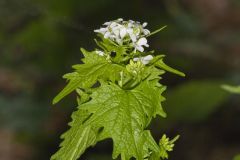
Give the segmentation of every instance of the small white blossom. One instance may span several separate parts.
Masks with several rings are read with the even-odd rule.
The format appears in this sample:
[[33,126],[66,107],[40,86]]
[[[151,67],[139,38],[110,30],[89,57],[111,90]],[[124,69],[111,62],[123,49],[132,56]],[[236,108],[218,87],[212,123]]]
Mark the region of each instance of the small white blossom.
[[128,28],[127,31],[127,32],[129,35],[132,41],[132,42],[136,42],[137,41],[137,37],[134,33],[132,28]]
[[109,38],[111,35],[111,33],[109,32],[105,32],[104,34],[104,38]]
[[145,22],[142,24],[143,28],[147,26],[147,22]]
[[127,32],[127,31],[126,27],[121,27],[120,30],[120,36],[122,39],[126,36]]
[[150,34],[150,30],[144,28],[148,25],[147,24],[145,21],[142,25],[140,22],[131,20],[127,21],[125,21],[121,18],[118,19],[113,21],[107,22],[104,23],[102,28],[93,31],[101,34],[105,37],[103,38],[109,39],[115,42],[120,45],[123,45],[124,43],[128,43],[129,45],[134,47],[135,51],[139,51],[142,52],[144,51],[144,47],[148,47],[146,36]]
[[150,31],[147,29],[143,29],[143,32],[145,36],[150,34]]
[[147,44],[147,40],[144,36],[143,38],[141,38],[137,41],[135,45],[135,49],[140,51],[141,52],[145,51],[144,50],[143,46],[148,47],[150,46]]
[[133,61],[140,61],[145,65],[149,63],[153,58],[153,56],[151,55],[150,55],[143,57],[139,57],[133,58]]

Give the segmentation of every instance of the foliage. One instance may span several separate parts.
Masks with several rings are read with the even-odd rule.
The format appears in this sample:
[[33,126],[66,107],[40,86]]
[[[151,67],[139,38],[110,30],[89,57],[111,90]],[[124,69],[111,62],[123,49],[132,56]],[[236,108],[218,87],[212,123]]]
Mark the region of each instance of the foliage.
[[233,159],[234,160],[240,160],[240,154],[236,155]]
[[[219,88],[219,85],[223,82],[219,80],[196,80],[194,81],[187,82],[175,88],[170,90],[167,94],[168,99],[165,103],[166,108],[168,112],[170,112],[167,123],[176,122],[181,122],[190,123],[199,122],[206,119],[212,113],[225,101],[229,98],[229,94],[223,91]],[[187,101],[186,99],[185,95],[188,95]]]
[[240,94],[240,86],[236,86],[226,85],[222,85],[222,88],[227,91],[232,93],[239,94]]
[[[158,115],[166,118],[166,114],[163,110],[161,104],[165,99],[162,94],[166,87],[159,83],[160,78],[165,72],[165,70],[184,76],[182,72],[176,70],[166,65],[163,61],[163,55],[151,56],[155,51],[147,52],[140,52],[144,50],[141,45],[146,45],[146,38],[138,37],[138,34],[132,36],[132,32],[129,32],[129,37],[125,36],[112,39],[106,37],[99,34],[99,40],[96,40],[99,49],[91,52],[81,49],[84,56],[82,60],[83,64],[73,65],[74,71],[63,76],[68,82],[67,86],[54,98],[53,103],[57,103],[64,97],[76,89],[78,96],[78,109],[72,115],[72,121],[69,125],[72,127],[60,137],[64,139],[58,152],[53,155],[50,159],[63,159],[74,160],[79,158],[89,146],[93,146],[100,141],[109,138],[113,139],[113,152],[112,156],[114,160],[120,155],[122,160],[128,160],[132,158],[139,160],[152,160],[169,158],[167,152],[172,151],[174,144],[178,137],[170,141],[165,134],[157,145],[149,130],[146,129],[149,125],[152,119]],[[132,23],[136,30],[140,25],[137,23],[123,21],[123,23]],[[132,39],[131,44],[128,38],[132,38],[134,36],[137,40]],[[120,22],[123,20],[117,20],[110,23]],[[119,31],[110,34],[118,35]],[[106,34],[105,29],[103,34]]]
[[179,136],[177,136],[171,140],[168,139],[170,138],[167,138],[165,134],[164,134],[160,140],[159,142],[160,148],[161,151],[160,151],[163,158],[168,158],[168,154],[167,151],[169,152],[173,150],[174,144],[175,141],[178,140]]

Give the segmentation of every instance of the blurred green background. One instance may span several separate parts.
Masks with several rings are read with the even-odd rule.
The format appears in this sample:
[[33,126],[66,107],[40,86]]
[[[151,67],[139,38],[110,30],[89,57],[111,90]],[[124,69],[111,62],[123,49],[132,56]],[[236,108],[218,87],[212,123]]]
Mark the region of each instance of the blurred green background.
[[[70,120],[70,115],[76,105],[74,93],[55,106],[51,106],[51,100],[63,87],[65,83],[61,76],[65,73],[70,72],[72,64],[80,63],[81,54],[78,48],[83,47],[89,50],[93,49],[95,45],[93,39],[95,35],[93,30],[99,28],[103,22],[120,18],[136,20],[149,23],[148,28],[153,31],[164,25],[169,25],[164,31],[149,39],[152,49],[158,50],[160,54],[166,54],[166,63],[186,73],[187,77],[183,78],[169,73],[163,76],[162,83],[169,87],[164,96],[168,99],[163,105],[168,114],[168,119],[158,118],[152,123],[151,128],[155,138],[159,139],[165,132],[171,137],[180,134],[181,136],[174,150],[170,155],[170,160],[231,160],[236,155],[240,153],[240,95],[233,95],[223,90],[220,86],[224,84],[240,85],[240,0],[117,0],[14,0],[0,0],[0,136],[0,160],[47,160],[57,149],[60,141],[59,136],[68,128],[67,124]],[[111,160],[112,144],[111,139],[97,144],[95,148],[90,148],[80,160]]]

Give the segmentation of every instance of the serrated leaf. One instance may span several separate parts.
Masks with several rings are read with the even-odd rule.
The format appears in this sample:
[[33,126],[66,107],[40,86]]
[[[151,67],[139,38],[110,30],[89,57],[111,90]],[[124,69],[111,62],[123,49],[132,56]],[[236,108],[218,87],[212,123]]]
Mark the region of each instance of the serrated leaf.
[[84,120],[88,118],[90,114],[86,111],[83,111],[79,112],[75,112],[72,117],[73,121],[68,125],[73,126],[70,130],[61,136],[61,138],[67,138],[68,140],[69,141],[64,141],[59,145],[63,147],[55,154],[50,158],[53,160],[55,159],[60,160],[73,160],[78,159],[79,155],[81,155],[85,150],[87,148],[90,146],[95,144],[96,142],[96,135],[93,131],[91,127],[92,126],[87,126],[83,127],[82,124],[83,122],[84,124]]
[[83,89],[91,87],[96,83],[98,79],[102,78],[106,80],[110,80],[114,83],[119,77],[119,72],[125,69],[121,66],[116,64],[111,63],[101,56],[100,56],[93,52],[88,52],[82,49],[82,51],[85,57],[82,60],[85,64],[74,65],[73,67],[75,70],[75,72],[66,74],[66,75],[62,76],[69,81],[66,87],[54,98],[53,103],[54,104],[58,102],[67,95],[73,91],[78,88],[83,88]]
[[114,160],[120,155],[123,160],[129,160],[132,156],[139,160],[142,160],[151,153],[159,155],[160,149],[158,145],[154,140],[149,131],[145,130],[152,118],[157,115],[166,116],[161,106],[163,99],[161,95],[164,90],[164,87],[156,87],[155,82],[145,81],[143,83],[134,89],[130,90],[124,90],[112,83],[108,84],[103,82],[99,88],[95,90],[91,96],[92,100],[79,106],[77,111],[73,113],[71,127],[62,137],[65,141],[61,144],[62,148],[52,157],[52,160],[57,159],[61,159],[74,160],[81,156],[84,150],[98,141],[108,138],[112,138],[114,147],[113,156]]
[[80,50],[83,54],[84,56],[85,57],[81,59],[84,64],[94,64],[98,62],[106,62],[106,58],[102,56],[98,56],[100,55],[96,54],[96,51],[92,51],[92,52],[87,51],[83,48],[81,48]]
[[81,89],[76,89],[77,94],[78,92],[79,97],[77,99],[78,105],[79,105],[86,102],[90,100],[90,94],[87,93]]

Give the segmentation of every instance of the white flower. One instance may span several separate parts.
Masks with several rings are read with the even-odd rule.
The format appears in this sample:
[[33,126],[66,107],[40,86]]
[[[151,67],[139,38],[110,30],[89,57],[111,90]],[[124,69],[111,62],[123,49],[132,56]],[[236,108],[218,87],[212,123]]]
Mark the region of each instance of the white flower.
[[104,33],[104,38],[109,38],[111,35],[111,33],[107,31],[107,32]]
[[150,55],[143,57],[139,57],[133,58],[133,61],[140,61],[145,65],[149,63],[153,58],[153,56],[151,55]]
[[147,29],[143,29],[143,32],[145,36],[150,34],[150,31]]
[[120,17],[117,21],[118,21],[120,22],[124,20],[121,18]]
[[141,52],[145,51],[143,47],[148,47],[147,40],[145,37],[150,34],[150,30],[143,28],[147,26],[147,24],[145,21],[142,25],[140,22],[131,20],[127,21],[125,21],[121,18],[118,19],[113,21],[106,22],[104,23],[102,28],[93,31],[101,34],[105,37],[103,38],[109,39],[115,42],[120,45],[123,45],[125,42],[125,45],[133,46],[135,48],[135,52],[137,50]]
[[127,29],[125,27],[121,27],[120,30],[120,36],[122,39],[126,36],[127,32]]
[[105,53],[102,51],[97,50],[95,51],[96,53],[97,54],[101,56],[104,56]]
[[111,28],[113,28],[117,26],[119,24],[115,22],[113,22],[108,26]]
[[132,42],[136,42],[137,41],[137,37],[134,33],[132,28],[128,28],[127,31],[127,32],[129,35],[132,41]]
[[116,37],[119,37],[120,35],[120,29],[119,31],[118,27],[114,27],[116,28],[113,28],[113,32]]
[[136,50],[140,51],[141,52],[145,51],[144,50],[143,46],[148,47],[150,46],[147,44],[147,39],[144,37],[140,38],[136,43],[137,44],[134,44]]
[[143,28],[147,26],[147,22],[145,22],[142,24]]
[[108,31],[107,28],[99,28],[101,29],[94,30],[94,32],[98,32],[99,33],[104,34]]

